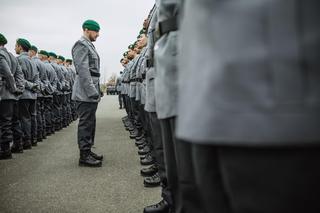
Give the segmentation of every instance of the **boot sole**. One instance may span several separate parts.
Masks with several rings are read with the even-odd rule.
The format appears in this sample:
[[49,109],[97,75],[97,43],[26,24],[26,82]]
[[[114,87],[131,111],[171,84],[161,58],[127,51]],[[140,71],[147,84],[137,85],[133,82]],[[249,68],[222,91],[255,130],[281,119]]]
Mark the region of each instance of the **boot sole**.
[[92,165],[93,164],[88,164],[79,162],[79,166],[82,167],[102,167],[102,162],[98,164]]
[[144,187],[149,188],[159,187],[160,185],[160,183],[156,185],[154,184],[152,184],[152,185],[144,183]]

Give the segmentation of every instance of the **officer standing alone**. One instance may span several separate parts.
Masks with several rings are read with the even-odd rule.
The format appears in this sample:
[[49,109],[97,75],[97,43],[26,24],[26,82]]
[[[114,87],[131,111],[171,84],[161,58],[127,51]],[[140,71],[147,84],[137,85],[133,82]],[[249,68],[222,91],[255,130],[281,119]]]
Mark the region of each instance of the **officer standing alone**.
[[96,124],[96,112],[98,104],[101,98],[100,85],[99,86],[100,68],[100,58],[92,42],[96,41],[99,34],[100,27],[98,23],[92,20],[87,20],[82,24],[83,31],[83,35],[75,44],[72,49],[72,55],[77,75],[73,87],[72,100],[77,102],[76,106],[79,117],[78,134],[78,142],[80,153],[79,166],[101,167],[103,156],[99,156],[91,151],[91,148],[94,143],[95,130]]

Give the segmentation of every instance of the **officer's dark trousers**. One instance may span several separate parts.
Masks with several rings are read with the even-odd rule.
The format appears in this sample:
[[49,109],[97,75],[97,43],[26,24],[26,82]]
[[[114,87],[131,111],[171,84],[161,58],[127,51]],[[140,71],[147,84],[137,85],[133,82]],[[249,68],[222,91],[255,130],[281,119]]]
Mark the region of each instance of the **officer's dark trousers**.
[[36,137],[36,128],[37,130],[36,123],[36,100],[28,99],[21,99],[23,100],[19,100],[19,110],[21,121],[21,126],[23,134],[23,142],[25,143],[29,143],[34,141]]
[[215,212],[224,213],[246,213],[250,212],[269,213],[285,213],[283,212],[298,213],[305,212],[312,213],[316,213],[320,212],[320,204],[319,200],[320,186],[320,172],[319,168],[320,160],[320,147],[290,148],[259,148],[237,147],[225,147],[210,145],[202,145],[192,144],[192,156],[193,161],[195,178],[200,196],[207,213]]
[[148,115],[149,119],[152,142],[153,149],[151,155],[156,159],[156,163],[158,168],[158,172],[161,180],[162,191],[162,195],[163,199],[167,201],[170,204],[172,204],[172,195],[168,187],[167,180],[166,170],[164,156],[163,147],[163,143],[162,139],[160,122],[155,112],[149,112]]
[[161,129],[161,133],[163,145],[165,162],[165,166],[167,175],[167,183],[168,189],[171,193],[171,198],[170,203],[173,208],[175,208],[177,204],[177,202],[179,202],[178,196],[179,198],[178,183],[177,164],[176,155],[177,157],[176,143],[176,139],[174,135],[175,129],[175,118],[170,118],[166,119],[161,119],[160,121]]
[[12,125],[12,121],[14,102],[16,101],[12,100],[1,100],[0,103],[0,144],[2,149],[7,149],[9,148],[9,144],[13,139]]
[[37,137],[38,139],[42,139],[46,134],[46,124],[45,120],[44,105],[44,98],[42,97],[38,97],[37,102]]
[[50,134],[54,132],[54,118],[52,114],[53,110],[53,98],[51,97],[46,97],[44,100],[44,114],[46,126],[46,133],[50,133]]
[[123,106],[123,101],[121,93],[118,94],[119,107],[122,108]]
[[78,144],[80,151],[89,151],[94,143],[95,132],[96,126],[96,112],[98,104],[98,103],[81,102],[77,102],[77,110],[79,118],[78,131]]

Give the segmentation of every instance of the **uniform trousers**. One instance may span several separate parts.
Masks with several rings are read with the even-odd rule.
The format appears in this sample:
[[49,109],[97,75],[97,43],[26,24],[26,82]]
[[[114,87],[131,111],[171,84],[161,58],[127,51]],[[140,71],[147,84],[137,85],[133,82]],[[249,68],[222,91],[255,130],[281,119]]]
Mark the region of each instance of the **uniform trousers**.
[[[250,212],[271,213],[282,213],[284,212],[297,213],[305,212],[312,213],[320,212],[320,204],[318,199],[320,191],[320,172],[318,168],[320,161],[320,147],[232,147],[213,145],[204,145],[187,142],[182,143],[189,143],[191,148],[191,155],[185,158],[192,159],[195,181],[198,193],[206,213],[216,212],[223,213],[246,213]],[[191,198],[189,200],[185,202],[192,202]],[[189,197],[193,196],[191,191]]]
[[98,103],[92,102],[82,102],[78,101],[77,104],[77,110],[79,118],[78,131],[78,144],[80,151],[86,151],[91,150],[91,148],[94,144],[95,133],[96,127],[96,112],[98,105]]

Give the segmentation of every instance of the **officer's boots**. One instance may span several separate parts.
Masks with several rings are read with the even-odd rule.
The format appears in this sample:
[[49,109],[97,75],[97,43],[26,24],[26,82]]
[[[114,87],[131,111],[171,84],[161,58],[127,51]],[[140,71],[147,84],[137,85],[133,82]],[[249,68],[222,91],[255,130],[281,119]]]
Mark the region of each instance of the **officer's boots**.
[[12,154],[10,149],[10,145],[9,142],[5,142],[7,143],[2,143],[1,145],[0,156],[0,160],[11,159],[12,159]]
[[90,150],[81,150],[80,153],[79,166],[94,167],[101,167],[102,165],[102,161],[101,161],[103,157],[101,156],[96,155],[95,157],[100,157],[101,160],[99,160],[95,158]]

